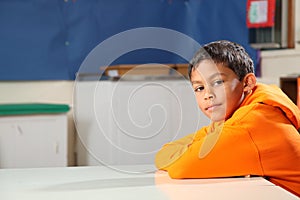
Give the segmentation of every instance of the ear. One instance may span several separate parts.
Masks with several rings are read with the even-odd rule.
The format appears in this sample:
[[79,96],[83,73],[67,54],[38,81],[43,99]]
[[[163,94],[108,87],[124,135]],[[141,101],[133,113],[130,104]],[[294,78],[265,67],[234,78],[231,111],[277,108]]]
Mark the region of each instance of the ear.
[[256,83],[256,75],[255,77],[254,73],[250,73],[246,75],[243,80],[244,84],[244,92],[247,92],[248,93],[255,87]]

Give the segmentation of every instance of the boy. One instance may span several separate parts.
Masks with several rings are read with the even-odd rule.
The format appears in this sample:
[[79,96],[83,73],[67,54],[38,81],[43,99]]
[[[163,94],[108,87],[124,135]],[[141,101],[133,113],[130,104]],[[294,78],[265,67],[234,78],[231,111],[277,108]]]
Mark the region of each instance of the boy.
[[264,176],[272,182],[300,196],[300,136],[298,130],[300,126],[300,112],[297,106],[277,87],[256,83],[253,66],[253,62],[243,47],[235,43],[227,41],[216,41],[202,47],[193,58],[189,67],[189,76],[199,107],[204,114],[211,119],[211,125],[202,128],[195,133],[163,146],[156,156],[155,163],[158,169],[166,170],[172,178],[206,178],[254,175],[259,176]]

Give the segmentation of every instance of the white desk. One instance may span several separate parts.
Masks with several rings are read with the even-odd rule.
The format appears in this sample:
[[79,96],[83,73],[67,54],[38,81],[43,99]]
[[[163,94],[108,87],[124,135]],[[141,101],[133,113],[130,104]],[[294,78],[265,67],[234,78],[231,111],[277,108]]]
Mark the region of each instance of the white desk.
[[252,178],[237,178],[215,179],[171,180],[165,172],[159,171],[155,173],[131,174],[110,169],[103,166],[94,166],[90,167],[47,168],[25,169],[0,169],[0,200],[31,200],[40,199],[46,200],[50,199],[57,200],[61,199],[66,200],[70,199],[74,200],[107,199],[111,200],[118,199],[144,199],[153,199],[157,200],[164,199],[185,199],[189,200],[210,199],[217,200],[224,199],[263,200],[267,199],[278,200],[295,200],[299,198],[263,179],[258,177]]

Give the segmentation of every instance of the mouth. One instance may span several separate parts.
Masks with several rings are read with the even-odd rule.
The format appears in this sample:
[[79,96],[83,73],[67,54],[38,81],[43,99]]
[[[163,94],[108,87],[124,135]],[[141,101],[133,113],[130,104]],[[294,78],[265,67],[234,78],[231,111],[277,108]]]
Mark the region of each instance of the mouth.
[[210,105],[204,109],[207,111],[212,111],[220,106],[222,104],[212,104],[214,105]]

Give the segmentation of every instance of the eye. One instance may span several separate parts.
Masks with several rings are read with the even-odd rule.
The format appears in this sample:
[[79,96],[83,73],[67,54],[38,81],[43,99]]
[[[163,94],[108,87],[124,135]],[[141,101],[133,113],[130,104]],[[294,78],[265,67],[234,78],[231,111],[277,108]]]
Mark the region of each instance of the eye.
[[212,85],[214,86],[218,86],[223,84],[225,82],[223,80],[219,79],[214,81],[213,81]]
[[194,90],[195,92],[199,92],[204,90],[204,86],[197,86]]

